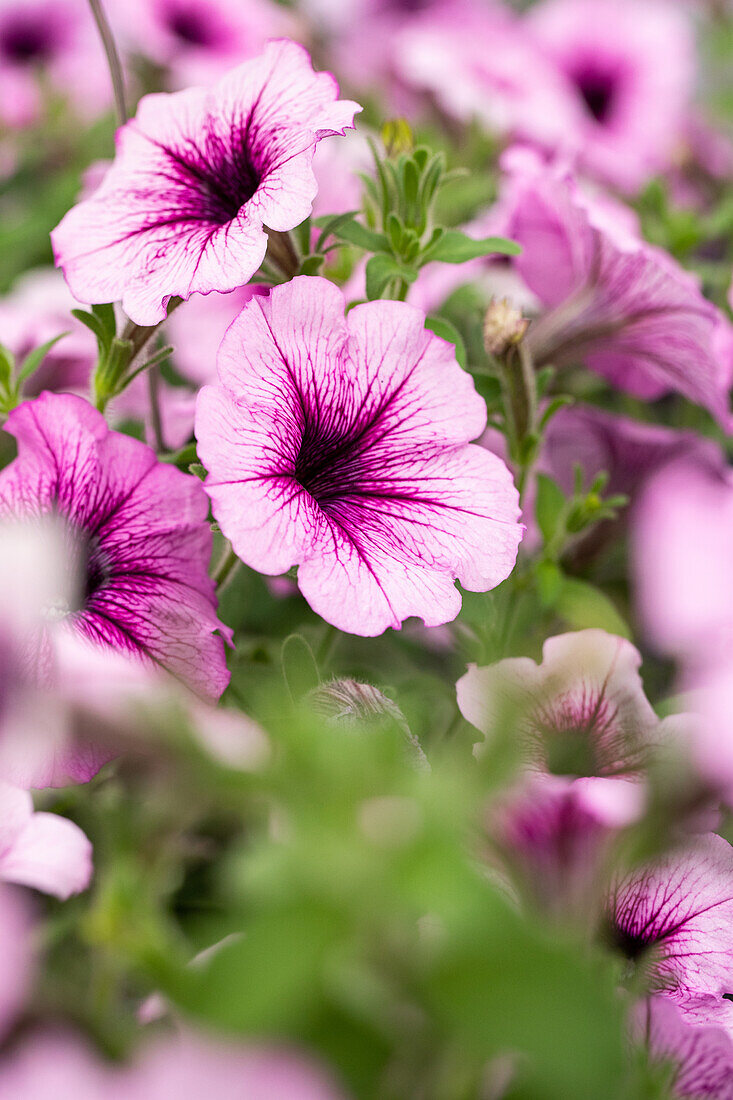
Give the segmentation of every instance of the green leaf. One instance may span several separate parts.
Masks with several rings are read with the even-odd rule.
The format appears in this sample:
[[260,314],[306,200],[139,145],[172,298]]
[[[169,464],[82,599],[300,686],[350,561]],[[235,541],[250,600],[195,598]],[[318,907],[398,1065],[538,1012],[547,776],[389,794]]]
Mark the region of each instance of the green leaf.
[[0,343],[0,389],[8,390],[15,370],[15,356],[8,348]]
[[320,252],[326,239],[330,235],[340,226],[354,219],[359,211],[350,211],[341,214],[324,216],[314,219],[314,224],[322,230],[315,247],[315,253]]
[[91,307],[93,315],[99,319],[110,340],[116,335],[116,318],[113,304],[107,303],[105,304],[98,304]]
[[342,225],[332,230],[333,235],[366,251],[378,253],[383,252],[389,252],[389,242],[385,236],[368,228],[358,221],[353,219],[345,221]]
[[459,264],[477,258],[493,254],[498,254],[514,256],[520,254],[521,248],[516,243],[502,237],[492,237],[476,240],[457,230],[447,230],[429,253],[423,255],[423,261],[436,261]]
[[17,375],[17,381],[19,385],[24,381],[38,368],[48,352],[60,339],[69,334],[68,331],[59,334],[33,350],[28,354],[21,365]]
[[315,656],[310,646],[304,637],[299,634],[291,634],[285,640],[282,647],[281,657],[283,668],[283,674],[291,697],[295,703],[321,683]]
[[366,271],[366,285],[367,295],[370,300],[378,299],[383,293],[389,282],[395,279],[401,279],[408,283],[412,283],[417,277],[417,272],[401,264],[391,256],[384,253],[378,253],[368,260]]
[[572,628],[578,630],[590,628],[598,628],[631,640],[631,630],[610,599],[602,591],[591,584],[578,578],[565,577],[556,604],[556,610]]
[[565,495],[555,481],[545,474],[537,473],[536,478],[537,487],[535,509],[536,520],[542,534],[545,544],[550,543],[557,531],[559,522],[566,505]]
[[425,327],[441,338],[451,343],[455,346],[455,352],[458,363],[465,369],[467,364],[467,359],[465,345],[462,337],[458,331],[452,323],[441,317],[431,315],[426,318]]
[[535,567],[535,575],[539,597],[544,608],[550,608],[554,606],[562,588],[563,578],[560,568],[555,562],[548,560],[540,560]]
[[305,275],[318,275],[324,262],[324,256],[320,254],[311,254],[304,257],[301,263],[300,270],[300,274]]
[[111,339],[104,324],[101,319],[93,314],[81,309],[72,309],[71,312],[74,317],[92,331],[97,339],[101,351],[106,350],[110,345]]
[[541,431],[543,430],[555,414],[561,409],[575,404],[575,399],[569,395],[559,395],[551,399],[540,420],[539,427]]

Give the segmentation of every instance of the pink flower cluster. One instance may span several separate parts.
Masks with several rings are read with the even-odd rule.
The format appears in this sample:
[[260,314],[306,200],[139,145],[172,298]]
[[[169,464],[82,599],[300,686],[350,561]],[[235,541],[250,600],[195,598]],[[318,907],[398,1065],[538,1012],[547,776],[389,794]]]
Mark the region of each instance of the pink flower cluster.
[[595,629],[548,639],[539,665],[527,658],[506,659],[486,668],[471,667],[456,685],[461,712],[492,743],[511,722],[521,735],[526,761],[522,779],[492,807],[486,826],[491,855],[531,904],[558,921],[572,921],[620,953],[631,967],[645,967],[648,996],[637,1012],[655,1023],[639,1033],[659,1060],[671,1057],[678,1065],[680,1096],[727,1096],[733,1080],[733,1012],[726,996],[733,986],[729,946],[733,928],[733,847],[721,836],[704,830],[715,815],[690,817],[670,853],[624,873],[616,871],[616,849],[624,829],[642,819],[649,794],[646,770],[657,754],[687,741],[688,725],[675,717],[659,721],[646,698],[638,671],[642,657],[628,641]]

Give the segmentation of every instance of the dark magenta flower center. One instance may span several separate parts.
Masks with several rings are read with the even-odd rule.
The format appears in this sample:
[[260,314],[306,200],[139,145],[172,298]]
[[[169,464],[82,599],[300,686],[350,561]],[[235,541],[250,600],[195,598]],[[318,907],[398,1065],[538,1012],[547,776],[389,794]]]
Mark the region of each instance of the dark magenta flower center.
[[654,938],[640,932],[636,932],[613,922],[608,932],[608,941],[610,946],[621,953],[625,958],[632,962],[636,962],[653,946]]
[[186,45],[206,49],[214,48],[221,44],[221,36],[217,33],[217,29],[205,11],[195,4],[178,4],[169,8],[166,13],[165,20],[168,31]]
[[53,54],[56,43],[53,29],[37,18],[25,17],[19,12],[13,20],[7,23],[0,31],[0,53],[10,61],[19,64],[39,63],[47,60]]
[[618,80],[616,75],[608,69],[604,69],[588,65],[583,67],[572,74],[572,78],[579,92],[588,111],[595,121],[602,125],[607,122],[613,114],[617,97],[618,85]]
[[346,428],[342,425],[337,428],[319,424],[316,420],[306,420],[293,473],[294,478],[319,504],[325,511],[341,502],[365,494],[367,485],[384,472],[384,468],[374,467],[374,455],[370,453],[371,448],[379,443],[381,410],[362,422],[357,421]]
[[183,219],[199,220],[217,225],[225,225],[234,219],[244,205],[249,201],[259,188],[262,174],[249,145],[249,126],[245,123],[240,134],[226,148],[220,136],[210,133],[206,135],[201,149],[165,149],[172,161],[171,175],[175,174],[178,187],[171,204],[180,207],[180,196],[182,192],[185,198],[180,214]]

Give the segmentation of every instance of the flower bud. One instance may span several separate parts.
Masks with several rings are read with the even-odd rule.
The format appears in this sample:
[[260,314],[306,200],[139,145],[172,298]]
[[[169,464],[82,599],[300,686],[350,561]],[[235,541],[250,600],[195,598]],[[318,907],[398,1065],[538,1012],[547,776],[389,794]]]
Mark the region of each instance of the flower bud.
[[401,729],[405,736],[411,761],[420,768],[429,768],[428,763],[418,740],[411,732],[404,715],[397,705],[376,687],[349,679],[339,679],[323,684],[311,691],[308,698],[314,710],[328,721],[329,725],[354,729],[361,725],[373,723],[393,723]]
[[521,310],[514,306],[508,298],[499,299],[493,298],[485,314],[483,330],[484,347],[489,354],[496,357],[504,355],[509,348],[519,343],[523,338],[529,325],[529,320],[523,317]]

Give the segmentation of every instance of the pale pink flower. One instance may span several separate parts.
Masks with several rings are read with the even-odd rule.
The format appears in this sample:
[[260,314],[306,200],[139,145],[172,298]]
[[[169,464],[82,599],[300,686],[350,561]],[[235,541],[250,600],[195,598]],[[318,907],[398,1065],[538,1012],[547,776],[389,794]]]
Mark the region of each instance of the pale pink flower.
[[[176,367],[184,377],[198,386],[216,381],[216,355],[226,330],[253,296],[267,294],[267,287],[259,284],[250,284],[227,293],[193,294],[184,308],[176,310],[166,324],[167,335],[174,348],[174,359]],[[191,426],[194,419],[192,409]]]
[[96,356],[96,342],[92,333],[71,316],[71,310],[77,306],[59,274],[51,268],[40,268],[24,274],[15,284],[11,292],[0,299],[0,339],[20,363],[34,348],[63,333],[68,333],[52,347],[39,368],[23,386],[25,396],[35,396],[44,389],[82,393],[88,390],[91,372]]
[[5,1056],[0,1065],[0,1093],[23,1100],[47,1100],[49,1094],[60,1100],[175,1100],[198,1100],[205,1093],[231,1100],[343,1100],[343,1094],[325,1071],[300,1052],[274,1047],[236,1045],[204,1039],[188,1034],[160,1040],[143,1051],[131,1066],[118,1066],[105,1062],[77,1037],[69,1032],[47,1032],[33,1035]]
[[44,86],[71,102],[75,112],[87,117],[104,111],[112,100],[109,74],[94,23],[84,0],[5,0],[0,7],[0,82],[3,86],[0,101],[0,117],[7,125],[20,127],[33,124],[43,112]]
[[733,984],[733,963],[730,946],[733,929],[733,847],[720,836],[712,833],[696,837],[652,863],[619,874],[609,897],[606,920],[606,936],[610,945],[619,950],[632,964],[647,963],[652,989],[662,993],[676,1003],[684,1015],[692,1021],[699,1021],[701,1014],[700,996],[715,998],[720,1004]]
[[0,884],[0,943],[2,947],[0,978],[0,1034],[4,1037],[14,1022],[21,1007],[32,977],[33,967],[33,954],[30,935],[31,929],[30,915],[24,899],[13,887]]
[[395,71],[407,86],[432,94],[446,114],[465,122],[477,119],[491,131],[506,137],[520,137],[550,148],[562,147],[577,124],[579,108],[561,73],[532,39],[523,22],[501,5],[464,5],[458,13],[454,3],[432,5],[405,22],[393,46]]
[[64,899],[88,887],[92,872],[92,851],[90,842],[80,828],[70,820],[52,813],[34,812],[31,796],[28,792],[0,781],[0,877],[3,881],[31,887]]
[[145,326],[163,320],[171,296],[189,297],[193,292],[230,291],[245,284],[260,266],[267,248],[266,228],[280,232],[294,228],[310,213],[317,188],[312,163],[314,147],[322,137],[341,133],[352,124],[357,104],[337,99],[338,87],[330,73],[314,74],[306,50],[291,41],[271,42],[260,56],[242,64],[209,89],[194,87],[178,93],[148,95],[141,100],[136,116],[117,133],[117,156],[94,196],[71,209],[52,234],[57,266],[62,268],[72,292],[80,301],[103,302],[120,300],[131,319]]
[[[97,355],[96,342],[92,332],[71,315],[71,310],[80,306],[72,297],[60,273],[50,268],[27,272],[15,285],[12,292],[0,299],[0,331],[2,342],[14,355],[18,366],[28,353],[54,337],[67,333],[50,350],[39,367],[22,385],[22,397],[36,396],[44,390],[89,396],[92,375]],[[172,386],[160,378],[158,394],[163,441],[171,450],[182,446],[192,435],[195,394],[188,387]],[[124,391],[110,402],[107,411],[113,426],[131,420],[144,422],[147,442],[154,443],[147,375],[138,375]]]
[[219,384],[201,390],[195,423],[200,455],[209,473],[206,485],[216,518],[242,560],[263,573],[277,575],[298,564],[298,587],[316,612],[341,629],[372,636],[414,614],[433,626],[454,619],[462,603],[453,578],[472,591],[485,591],[503,580],[513,567],[521,533],[516,492],[505,464],[481,448],[468,445],[485,427],[486,409],[470,378],[456,364],[451,346],[424,329],[424,315],[404,303],[380,301],[355,307],[344,320],[345,301],[339,289],[324,279],[301,277],[273,289],[268,299],[254,297],[228,331],[218,355]]
[[695,83],[695,43],[691,19],[675,5],[664,0],[545,0],[531,11],[527,26],[559,69],[579,106],[572,131],[566,136],[568,148],[577,153],[581,167],[626,191],[637,191],[652,175],[666,168],[671,162],[685,131]]
[[232,67],[257,55],[271,38],[296,37],[296,21],[288,10],[273,0],[125,0],[119,11],[111,10],[110,15],[118,24],[130,48],[169,70],[170,78],[175,88],[211,83]]
[[638,1042],[646,1046],[653,1061],[673,1066],[671,1085],[675,1100],[728,1100],[733,1094],[733,1038],[722,1026],[695,1025],[686,1020],[670,1000],[659,994],[647,998],[636,1007],[633,1014],[633,1029]]
[[595,629],[564,634],[548,639],[543,645],[542,662],[538,665],[528,657],[508,658],[483,668],[472,665],[457,684],[458,705],[462,715],[489,739],[494,735],[497,723],[514,720],[530,761],[560,774],[609,777],[636,774],[650,746],[657,742],[659,722],[644,692],[639,672],[642,657],[629,641]]
[[640,503],[635,516],[634,547],[634,567],[638,602],[648,635],[659,650],[689,659],[693,663],[726,657],[733,660],[733,572],[731,565],[733,550],[733,475],[729,468],[716,471],[694,463],[681,461],[665,468],[650,484]]

